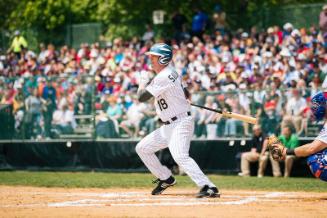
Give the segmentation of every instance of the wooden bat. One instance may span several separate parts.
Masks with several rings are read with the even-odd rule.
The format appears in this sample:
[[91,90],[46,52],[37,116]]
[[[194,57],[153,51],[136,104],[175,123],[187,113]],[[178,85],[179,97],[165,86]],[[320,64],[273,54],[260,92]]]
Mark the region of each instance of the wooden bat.
[[247,123],[256,124],[257,124],[257,119],[254,117],[249,116],[236,113],[235,113],[228,111],[224,111],[221,109],[220,108],[216,109],[211,108],[204,106],[191,103],[191,105],[197,107],[211,111],[222,114],[224,116],[222,117],[233,118]]

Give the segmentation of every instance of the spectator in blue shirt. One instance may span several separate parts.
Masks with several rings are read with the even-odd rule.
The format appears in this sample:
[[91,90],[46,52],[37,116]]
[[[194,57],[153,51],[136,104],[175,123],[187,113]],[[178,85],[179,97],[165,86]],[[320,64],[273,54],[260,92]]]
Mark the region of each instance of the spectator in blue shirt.
[[202,40],[203,40],[202,36],[206,29],[208,22],[208,15],[200,10],[201,9],[196,9],[196,14],[193,16],[192,21],[192,36],[196,36]]

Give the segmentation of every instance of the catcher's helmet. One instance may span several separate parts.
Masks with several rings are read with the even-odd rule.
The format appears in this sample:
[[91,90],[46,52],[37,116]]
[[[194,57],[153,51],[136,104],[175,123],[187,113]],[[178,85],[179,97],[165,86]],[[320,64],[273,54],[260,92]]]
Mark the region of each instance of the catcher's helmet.
[[311,111],[314,119],[318,121],[324,119],[326,111],[326,106],[327,92],[320,92],[318,93],[312,97],[311,102]]
[[315,177],[327,182],[327,149],[312,155],[307,158],[307,163],[312,173]]
[[163,65],[167,65],[172,59],[173,54],[172,52],[172,48],[168,45],[164,43],[156,43],[149,49],[151,50],[145,53],[148,55],[153,55],[160,56],[159,60],[159,64]]

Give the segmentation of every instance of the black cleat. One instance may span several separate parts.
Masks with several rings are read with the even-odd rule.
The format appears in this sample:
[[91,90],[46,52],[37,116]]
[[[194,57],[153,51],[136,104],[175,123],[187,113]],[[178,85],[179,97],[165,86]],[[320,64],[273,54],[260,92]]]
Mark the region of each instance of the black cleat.
[[157,187],[153,190],[151,194],[154,195],[158,195],[162,193],[165,189],[176,184],[176,181],[174,177],[170,176],[168,179],[164,180],[156,179],[158,180],[153,181],[153,183],[158,183]]
[[215,187],[210,187],[207,185],[205,185],[205,187],[204,185],[196,196],[198,198],[202,198],[206,197],[217,198],[215,197],[219,198],[220,196],[220,194],[217,188]]

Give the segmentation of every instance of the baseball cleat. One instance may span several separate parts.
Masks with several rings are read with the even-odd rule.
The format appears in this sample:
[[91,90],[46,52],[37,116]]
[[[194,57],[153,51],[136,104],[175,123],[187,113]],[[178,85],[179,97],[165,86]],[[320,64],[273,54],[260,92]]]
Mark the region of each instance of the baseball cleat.
[[176,184],[176,181],[174,177],[170,176],[168,179],[164,180],[156,179],[158,180],[153,181],[153,183],[158,183],[158,184],[154,190],[153,190],[151,194],[153,195],[157,195],[161,194],[164,190],[171,186],[172,186]]
[[215,187],[210,187],[207,185],[205,185],[205,187],[204,185],[196,196],[198,198],[202,198],[206,197],[217,198],[215,197],[219,198],[220,196],[219,190]]

